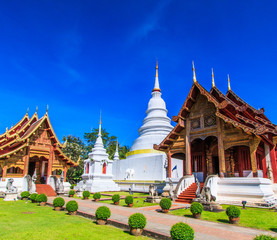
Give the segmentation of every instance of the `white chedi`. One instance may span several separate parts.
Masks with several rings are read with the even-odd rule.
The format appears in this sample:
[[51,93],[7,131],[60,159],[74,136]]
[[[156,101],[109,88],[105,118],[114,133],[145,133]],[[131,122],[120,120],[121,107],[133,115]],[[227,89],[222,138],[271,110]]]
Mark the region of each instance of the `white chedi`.
[[82,176],[83,181],[77,185],[76,189],[87,190],[91,192],[110,191],[118,191],[120,190],[118,186],[112,179],[113,178],[112,171],[113,165],[113,161],[109,159],[105,148],[103,144],[101,132],[101,117],[100,119],[99,128],[99,132],[94,147],[89,155],[88,153],[89,158],[84,161],[84,173]]
[[[148,107],[146,111],[146,116],[143,121],[143,125],[139,129],[139,137],[134,142],[130,150],[127,154],[127,158],[119,161],[119,171],[115,174],[114,179],[119,180],[157,180],[161,181],[167,179],[167,157],[165,153],[153,149],[153,144],[160,144],[173,128],[170,118],[167,115],[168,112],[164,101],[161,96],[161,91],[159,86],[158,69],[158,65],[156,65],[156,72],[154,89],[152,91],[152,96],[148,103]],[[175,176],[181,176],[183,166],[182,162],[174,159],[172,159],[173,164],[178,164],[178,170],[181,173]]]

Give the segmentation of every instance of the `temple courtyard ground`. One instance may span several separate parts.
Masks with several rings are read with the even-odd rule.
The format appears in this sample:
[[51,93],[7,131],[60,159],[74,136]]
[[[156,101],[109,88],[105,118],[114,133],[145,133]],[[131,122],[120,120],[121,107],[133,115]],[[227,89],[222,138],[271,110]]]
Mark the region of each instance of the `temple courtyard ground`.
[[[147,224],[145,230],[146,234],[157,239],[170,239],[170,227],[176,223],[182,221],[189,224],[195,230],[195,238],[200,240],[209,239],[217,240],[222,239],[230,240],[232,239],[249,240],[260,234],[265,234],[277,236],[275,223],[277,216],[277,212],[271,212],[276,214],[267,216],[258,214],[257,218],[263,218],[267,217],[272,220],[271,231],[267,231],[221,223],[199,220],[188,217],[165,214],[158,212],[159,206],[151,206],[140,208],[131,208],[87,200],[75,199],[79,205],[79,214],[89,218],[93,218],[96,209],[100,206],[104,205],[109,207],[112,214],[109,223],[122,229],[115,228],[111,226],[98,226],[90,219],[83,218],[79,216],[68,216],[65,211],[59,212],[53,211],[52,207],[41,207],[31,203],[26,203],[20,200],[16,202],[4,202],[0,198],[0,218],[1,224],[0,239],[73,239],[134,239],[134,237],[129,235],[128,230],[128,217],[134,213],[139,212],[145,215],[147,219]],[[172,208],[178,209],[185,206],[179,203],[173,203]],[[47,203],[51,204],[54,198],[49,198]],[[73,199],[65,197],[66,202]],[[222,219],[227,219],[227,216],[222,215]],[[145,237],[137,239],[148,239]]]

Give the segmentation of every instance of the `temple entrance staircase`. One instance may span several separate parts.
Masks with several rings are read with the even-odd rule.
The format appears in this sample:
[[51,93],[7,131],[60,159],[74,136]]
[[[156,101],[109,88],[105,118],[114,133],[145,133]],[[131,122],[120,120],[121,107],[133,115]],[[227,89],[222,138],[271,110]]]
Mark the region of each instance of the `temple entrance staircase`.
[[[195,197],[196,199],[196,195],[195,194],[197,189],[197,185],[196,183],[192,183],[191,185],[178,195],[178,197],[175,201],[177,202],[190,204]],[[204,183],[200,183],[200,189],[201,187],[200,191],[202,191],[202,190]]]
[[54,190],[50,185],[46,184],[36,184],[36,191],[38,194],[42,194],[43,192],[46,196],[50,197],[51,196],[56,196],[56,192]]

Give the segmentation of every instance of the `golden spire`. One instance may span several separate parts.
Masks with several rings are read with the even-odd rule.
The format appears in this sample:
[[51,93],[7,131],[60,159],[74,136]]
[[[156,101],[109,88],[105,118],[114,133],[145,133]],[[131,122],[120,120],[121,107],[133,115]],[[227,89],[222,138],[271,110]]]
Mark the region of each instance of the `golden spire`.
[[229,73],[228,75],[228,91],[232,90],[231,89],[230,82]]
[[215,87],[215,83],[214,78],[213,67],[212,70],[212,87],[214,88]]
[[194,61],[192,61],[192,63],[193,69],[192,67],[193,73],[193,82],[196,83],[197,81],[195,72]]
[[155,77],[158,78],[158,59],[156,62],[156,73]]

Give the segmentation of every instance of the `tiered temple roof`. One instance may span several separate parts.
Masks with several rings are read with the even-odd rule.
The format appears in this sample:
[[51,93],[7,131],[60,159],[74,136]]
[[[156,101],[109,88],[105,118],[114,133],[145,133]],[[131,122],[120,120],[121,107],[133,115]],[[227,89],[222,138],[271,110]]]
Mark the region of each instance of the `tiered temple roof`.
[[54,151],[59,157],[61,159],[65,162],[70,166],[76,166],[77,164],[62,152],[63,145],[59,141],[56,135],[50,122],[49,117],[47,112],[42,118],[38,118],[37,112],[29,119],[28,111],[21,120],[14,126],[9,129],[7,128],[5,133],[0,135],[0,160],[6,160],[24,149],[24,148],[29,146],[31,136],[36,134],[36,131],[43,126],[47,132],[48,137],[51,141],[51,145],[54,147]]
[[264,114],[264,109],[262,108],[258,110],[248,104],[235,94],[231,89],[228,76],[228,90],[225,95],[218,89],[216,87],[213,80],[213,86],[209,92],[196,81],[195,73],[194,71],[193,84],[187,97],[182,107],[177,116],[173,116],[172,120],[177,123],[177,124],[164,140],[158,145],[154,145],[154,149],[163,151],[167,151],[167,150],[179,136],[181,131],[185,128],[185,123],[187,116],[188,116],[193,105],[196,101],[197,96],[200,94],[206,97],[209,102],[213,103],[216,109],[215,115],[228,123],[232,124],[234,127],[242,129],[246,134],[253,134],[258,137],[269,146],[274,146],[273,137],[277,135],[277,126],[270,121]]

